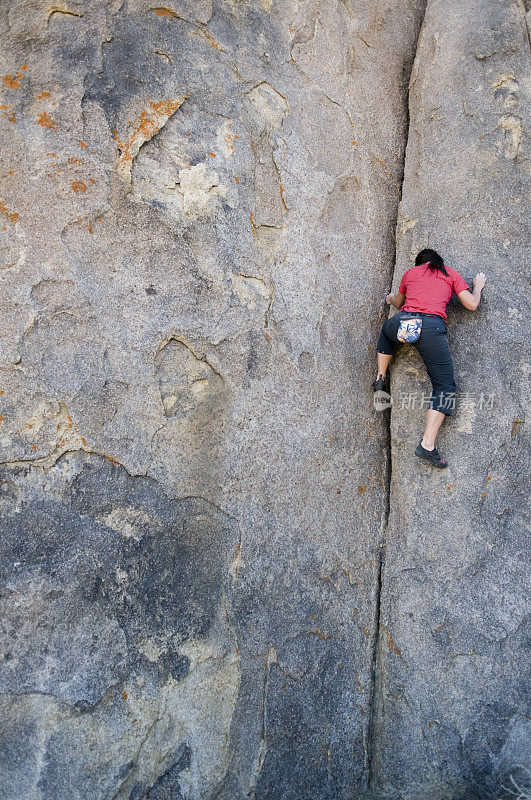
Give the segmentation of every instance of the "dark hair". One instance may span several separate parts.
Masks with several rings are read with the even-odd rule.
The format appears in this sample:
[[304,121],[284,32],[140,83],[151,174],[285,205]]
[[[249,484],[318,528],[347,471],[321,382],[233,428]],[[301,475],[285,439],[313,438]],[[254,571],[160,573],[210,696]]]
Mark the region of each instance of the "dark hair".
[[441,271],[444,275],[448,276],[448,273],[444,265],[444,262],[441,256],[434,250],[427,248],[429,249],[424,249],[419,252],[415,260],[415,265],[427,264],[427,268],[432,272]]

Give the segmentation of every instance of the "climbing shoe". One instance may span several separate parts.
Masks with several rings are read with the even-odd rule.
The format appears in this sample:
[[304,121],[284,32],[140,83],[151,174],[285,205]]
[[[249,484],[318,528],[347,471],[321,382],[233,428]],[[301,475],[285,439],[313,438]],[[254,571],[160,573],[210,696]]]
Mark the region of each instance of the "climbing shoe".
[[389,392],[389,379],[386,377],[379,377],[372,384],[374,392],[378,391]]
[[439,453],[436,447],[432,450],[427,450],[423,447],[421,443],[422,439],[421,439],[415,451],[415,455],[425,460],[434,466],[438,468],[444,468],[448,466],[448,464],[445,460],[441,458]]

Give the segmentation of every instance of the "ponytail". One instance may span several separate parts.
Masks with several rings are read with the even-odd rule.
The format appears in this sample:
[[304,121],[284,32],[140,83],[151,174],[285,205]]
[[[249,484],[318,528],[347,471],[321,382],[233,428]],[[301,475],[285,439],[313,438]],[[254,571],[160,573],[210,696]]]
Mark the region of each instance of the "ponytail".
[[415,265],[419,265],[426,264],[426,266],[431,272],[435,272],[439,271],[448,277],[448,273],[444,265],[444,262],[441,256],[434,250],[428,248],[419,252],[415,260]]

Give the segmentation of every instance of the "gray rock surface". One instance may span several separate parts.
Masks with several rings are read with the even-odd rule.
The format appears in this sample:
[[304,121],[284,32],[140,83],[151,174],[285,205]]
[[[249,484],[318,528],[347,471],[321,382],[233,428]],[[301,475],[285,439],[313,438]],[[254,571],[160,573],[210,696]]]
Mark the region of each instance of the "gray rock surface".
[[529,108],[529,43],[522,3],[483,3],[480,8],[450,0],[428,5],[411,79],[410,127],[397,232],[397,265],[394,286],[421,247],[435,246],[470,283],[481,269],[489,278],[477,312],[466,311],[455,297],[448,311],[448,334],[456,371],[457,399],[454,416],[443,424],[437,444],[450,466],[441,472],[418,464],[413,451],[423,429],[421,394],[430,395],[430,385],[420,358],[412,348],[405,348],[393,369],[391,431],[392,471],[380,624],[380,666],[377,684],[378,727],[375,771],[387,790],[384,796],[411,800],[498,796],[505,774],[529,763],[528,603],[529,591],[529,442],[526,429],[529,398],[529,368],[524,345],[529,331],[526,289],[530,230],[525,208],[529,187],[529,164],[524,127]]
[[[0,211],[2,215],[0,385],[1,620],[0,625],[0,796],[10,800],[355,800],[363,798],[475,798],[525,757],[523,673],[525,520],[524,373],[524,130],[528,45],[524,6],[518,2],[456,3],[426,0],[204,0],[151,4],[144,0],[14,0],[1,6]],[[469,278],[480,267],[490,274],[486,301],[476,315],[455,309],[449,322],[460,387],[495,392],[496,412],[474,418],[461,408],[442,436],[454,474],[435,477],[411,462],[421,414],[395,406],[390,414],[373,411],[371,387],[377,336],[386,314],[383,299],[419,246],[434,245]],[[394,393],[409,387],[417,362],[406,353],[394,365]],[[407,87],[422,26],[409,100]]]

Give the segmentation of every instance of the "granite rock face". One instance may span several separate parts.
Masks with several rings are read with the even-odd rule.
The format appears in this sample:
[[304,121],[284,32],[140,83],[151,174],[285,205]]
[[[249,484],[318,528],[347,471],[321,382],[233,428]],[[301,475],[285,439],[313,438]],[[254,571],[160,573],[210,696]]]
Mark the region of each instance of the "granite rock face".
[[524,128],[530,97],[529,40],[522,3],[483,3],[480,7],[452,1],[428,4],[411,79],[410,126],[398,223],[396,285],[420,248],[436,245],[449,265],[458,269],[470,284],[479,270],[489,277],[478,311],[466,311],[455,297],[448,310],[448,335],[455,366],[457,390],[455,414],[443,424],[437,445],[450,466],[439,473],[417,464],[413,451],[423,429],[422,395],[431,391],[421,359],[411,348],[399,357],[393,371],[392,394],[396,401],[391,416],[392,478],[380,625],[380,667],[377,672],[377,750],[375,770],[391,796],[412,800],[501,796],[503,777],[518,766],[529,767],[529,687],[525,677],[529,640],[528,521],[529,443],[526,432],[529,396],[529,368],[524,347],[528,329],[528,305],[525,294],[530,227],[525,208],[529,187],[529,163]]
[[[483,4],[413,0],[175,0],[157,5],[141,0],[12,1],[0,8],[2,97],[0,167],[2,217],[0,395],[1,622],[0,627],[0,795],[11,800],[315,800],[480,798],[525,760],[524,633],[525,423],[524,300],[524,155],[529,43],[524,5],[516,0],[489,0]],[[452,469],[435,476],[412,462],[422,413],[396,405],[384,414],[373,410],[371,385],[377,336],[387,310],[382,300],[422,245],[436,246],[468,279],[481,268],[490,275],[485,302],[476,314],[454,308],[449,325],[460,390],[494,393],[495,411],[460,406],[440,438]],[[393,367],[393,395],[426,385],[413,354],[404,352]]]

